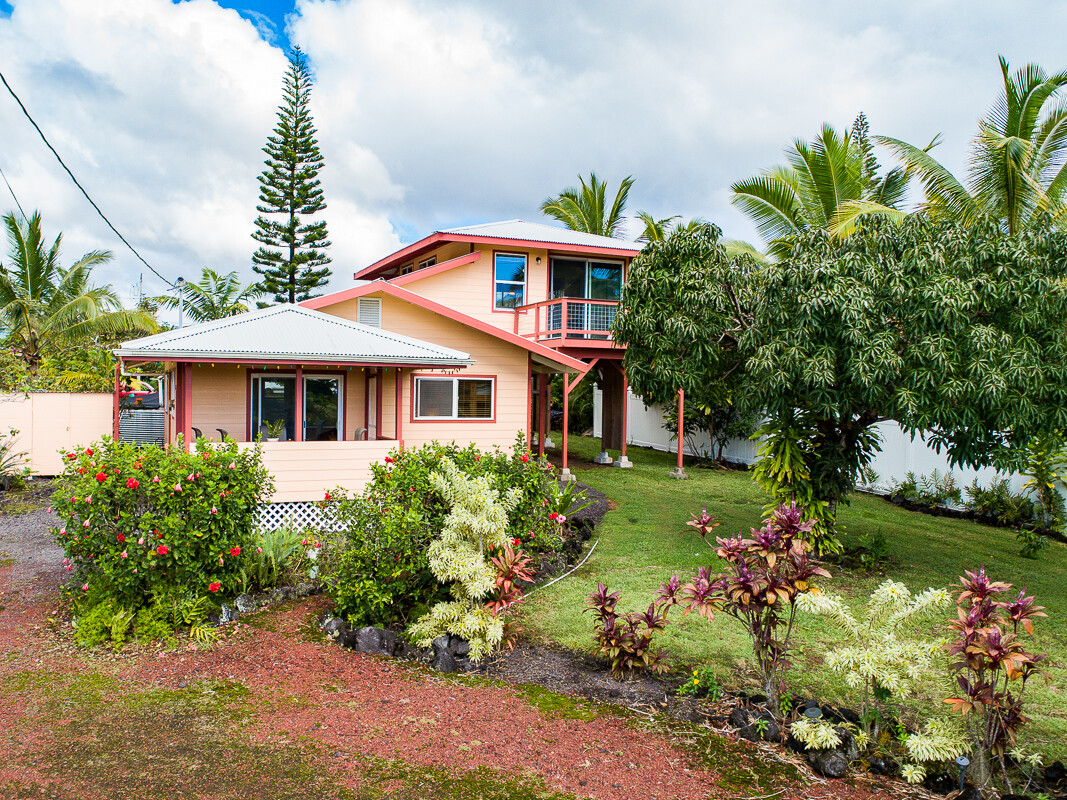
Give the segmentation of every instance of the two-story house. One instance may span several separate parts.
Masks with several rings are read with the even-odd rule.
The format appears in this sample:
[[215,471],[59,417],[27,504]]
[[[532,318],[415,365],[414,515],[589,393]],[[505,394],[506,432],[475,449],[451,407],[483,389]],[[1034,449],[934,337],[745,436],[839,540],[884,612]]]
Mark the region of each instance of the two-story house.
[[164,361],[168,375],[168,439],[229,436],[242,443],[263,439],[264,460],[276,480],[275,502],[304,503],[321,499],[324,489],[337,485],[356,490],[366,482],[371,463],[383,459],[390,449],[436,441],[475,442],[479,447],[509,446],[520,430],[543,453],[548,438],[550,377],[563,373],[564,399],[591,368],[604,392],[603,449],[621,451],[616,463],[625,467],[626,383],[621,367],[622,350],[613,344],[609,331],[629,263],[641,249],[633,243],[515,220],[438,231],[355,273],[355,287],[294,305],[282,305],[126,342],[115,352],[125,364]]

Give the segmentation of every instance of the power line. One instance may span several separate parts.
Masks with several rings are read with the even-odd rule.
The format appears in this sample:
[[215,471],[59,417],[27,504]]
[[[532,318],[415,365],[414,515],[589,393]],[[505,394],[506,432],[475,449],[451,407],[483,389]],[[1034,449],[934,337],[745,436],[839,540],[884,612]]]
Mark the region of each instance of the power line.
[[56,150],[50,143],[41,129],[34,120],[25,106],[13,90],[2,73],[0,73],[0,80],[19,106],[26,117],[37,131],[43,141],[56,158],[75,184],[104,221],[115,234],[140,261],[153,273],[169,286],[173,284],[149,264],[115,227],[100,209],[64,162]]
[[20,204],[14,191],[1,168],[0,170],[0,177],[2,177],[14,201],[20,212],[24,221],[28,220]]

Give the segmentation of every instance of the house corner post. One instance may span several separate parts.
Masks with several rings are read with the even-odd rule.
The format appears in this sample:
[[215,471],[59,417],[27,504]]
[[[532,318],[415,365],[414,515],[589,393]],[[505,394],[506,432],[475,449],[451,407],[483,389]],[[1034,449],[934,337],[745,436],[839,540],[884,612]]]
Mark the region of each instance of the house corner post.
[[182,429],[184,449],[188,452],[192,452],[193,441],[192,436],[192,363],[187,362],[182,364],[182,395],[181,402],[184,409]]
[[626,452],[627,445],[628,425],[629,390],[627,377],[625,371],[620,364],[619,368],[622,375],[622,404],[620,457],[612,465],[618,468],[632,468],[633,464],[628,458]]
[[574,482],[576,479],[568,466],[569,424],[569,397],[571,389],[570,376],[566,373],[562,373],[562,380],[563,385],[562,404],[563,409],[561,443],[561,472],[559,480],[565,483]]
[[538,456],[544,456],[545,452],[545,437],[546,439],[545,426],[546,414],[545,403],[546,391],[544,374],[536,374],[536,380],[537,394],[538,400],[536,412],[538,435]]
[[684,389],[678,389],[678,416],[677,449],[677,463],[676,468],[669,473],[670,477],[682,480],[689,478],[683,467],[683,437],[682,433],[684,429]]
[[121,358],[116,360],[114,375],[113,406],[113,440],[117,442],[120,436],[120,416],[121,380],[122,362]]
[[395,429],[395,433],[398,447],[401,452],[404,448],[404,444],[402,436],[402,411],[403,405],[402,401],[403,397],[402,372],[402,368],[397,366],[395,380],[395,416],[396,420]]
[[294,426],[293,434],[291,440],[297,442],[303,441],[304,425],[304,391],[303,370],[302,365],[297,365],[295,371]]

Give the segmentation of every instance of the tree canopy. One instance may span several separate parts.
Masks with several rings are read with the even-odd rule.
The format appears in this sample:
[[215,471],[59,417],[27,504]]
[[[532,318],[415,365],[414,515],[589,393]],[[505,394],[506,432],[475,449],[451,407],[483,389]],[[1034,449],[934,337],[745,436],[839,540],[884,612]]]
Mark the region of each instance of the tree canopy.
[[[255,301],[261,294],[258,284],[241,285],[237,272],[232,271],[223,275],[208,267],[203,267],[201,279],[194,283],[187,282],[184,287],[183,309],[194,322],[205,322],[239,314],[248,311],[247,303]],[[159,306],[173,309],[179,307],[179,298],[170,295],[151,298]]]
[[[253,255],[254,271],[263,277],[260,284],[263,293],[273,295],[276,301],[293,303],[310,298],[316,289],[326,284],[332,273],[326,265],[332,261],[325,251],[330,244],[325,221],[311,222],[309,218],[326,208],[318,175],[323,162],[309,108],[311,75],[301,50],[294,47],[284,82],[283,101],[277,112],[278,122],[262,151],[267,154],[266,168],[259,177],[260,191],[256,229],[251,236],[262,244]],[[265,215],[278,216],[280,220]]]
[[648,247],[633,263],[614,330],[616,339],[626,344],[625,366],[634,390],[654,402],[668,402],[672,391],[705,392],[731,382],[734,393],[782,425],[804,430],[813,480],[828,503],[844,497],[853,485],[856,470],[876,444],[869,428],[881,419],[896,419],[907,432],[923,432],[955,462],[973,465],[1012,464],[1032,437],[1067,428],[1067,235],[1055,229],[1047,217],[1013,237],[1006,234],[997,220],[987,218],[971,226],[915,215],[897,226],[874,218],[845,240],[816,228],[797,233],[777,263],[730,262],[712,225],[696,232],[682,231]]

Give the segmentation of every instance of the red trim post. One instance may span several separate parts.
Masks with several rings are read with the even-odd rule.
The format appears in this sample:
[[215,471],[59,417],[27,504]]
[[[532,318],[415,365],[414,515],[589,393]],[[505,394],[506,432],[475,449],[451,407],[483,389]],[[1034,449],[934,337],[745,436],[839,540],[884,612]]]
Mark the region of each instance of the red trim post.
[[376,373],[375,386],[376,410],[375,431],[377,439],[384,439],[382,430],[383,420],[383,391],[384,369],[379,368]]
[[538,456],[543,456],[545,453],[545,404],[544,400],[545,396],[545,374],[537,374],[536,381],[538,399],[537,410],[538,446]]
[[339,440],[343,441],[347,439],[347,411],[348,399],[349,371],[345,369],[342,373],[341,398],[341,426]]
[[570,381],[568,374],[563,373],[562,377],[563,383],[563,395],[562,399],[563,411],[562,424],[563,426],[561,438],[562,455],[561,468],[565,472],[568,468],[568,443],[569,409]]
[[113,407],[113,438],[117,443],[120,433],[120,414],[121,370],[122,362],[119,358],[115,363],[114,378]]
[[395,383],[395,437],[398,443],[399,450],[403,451],[402,426],[402,398],[403,394],[402,377],[402,369],[398,367],[396,370]]
[[187,452],[192,452],[192,436],[192,364],[187,362],[182,365],[183,374],[182,389],[182,405],[184,406],[183,425],[183,439],[185,448]]
[[363,416],[364,428],[367,432],[367,436],[369,440],[370,417],[369,419],[370,381],[370,370],[364,368],[363,372],[364,378],[364,412]]
[[301,365],[297,365],[295,371],[295,379],[296,387],[295,394],[294,427],[292,440],[298,442],[303,441],[304,415],[304,399],[303,370]]
[[625,371],[620,367],[622,374],[622,392],[623,396],[622,405],[622,419],[621,423],[622,431],[620,460],[626,461],[627,435],[628,405],[628,382]]
[[533,381],[532,356],[528,356],[528,380],[527,407],[526,444],[528,451],[532,445],[533,423],[533,389],[534,385]]
[[683,466],[683,437],[682,433],[684,429],[684,389],[678,389],[678,424],[677,447],[677,469],[682,472]]

